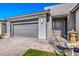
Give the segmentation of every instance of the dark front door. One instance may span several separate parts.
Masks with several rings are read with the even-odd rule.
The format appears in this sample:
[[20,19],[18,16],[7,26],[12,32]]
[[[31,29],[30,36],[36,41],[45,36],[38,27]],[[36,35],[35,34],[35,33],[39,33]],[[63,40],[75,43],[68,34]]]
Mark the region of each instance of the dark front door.
[[65,31],[66,28],[65,27],[66,23],[65,25],[65,20],[53,20],[53,30],[58,31],[59,31],[62,37],[66,36],[65,35],[66,29]]

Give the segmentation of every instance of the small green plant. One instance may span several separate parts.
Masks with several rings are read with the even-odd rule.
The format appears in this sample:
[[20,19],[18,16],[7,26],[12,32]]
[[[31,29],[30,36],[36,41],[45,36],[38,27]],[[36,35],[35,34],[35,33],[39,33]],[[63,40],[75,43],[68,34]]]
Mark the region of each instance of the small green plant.
[[32,49],[30,49],[26,51],[23,56],[63,56],[63,54],[58,54],[49,52],[38,50]]

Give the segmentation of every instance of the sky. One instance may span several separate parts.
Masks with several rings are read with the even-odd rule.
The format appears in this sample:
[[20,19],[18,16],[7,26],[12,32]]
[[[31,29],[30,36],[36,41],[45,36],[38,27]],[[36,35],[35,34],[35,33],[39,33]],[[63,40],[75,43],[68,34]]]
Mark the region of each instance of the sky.
[[0,19],[4,19],[7,18],[21,15],[26,14],[37,12],[45,10],[44,9],[44,7],[54,5],[58,4],[56,3],[0,3]]

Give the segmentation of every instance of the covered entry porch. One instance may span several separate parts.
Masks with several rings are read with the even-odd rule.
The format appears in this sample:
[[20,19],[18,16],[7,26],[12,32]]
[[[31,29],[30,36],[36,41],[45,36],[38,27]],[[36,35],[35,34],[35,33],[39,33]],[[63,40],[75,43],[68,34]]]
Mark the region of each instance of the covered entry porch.
[[58,37],[58,35],[66,39],[67,37],[67,16],[53,16],[52,19],[52,28],[53,34],[57,35]]

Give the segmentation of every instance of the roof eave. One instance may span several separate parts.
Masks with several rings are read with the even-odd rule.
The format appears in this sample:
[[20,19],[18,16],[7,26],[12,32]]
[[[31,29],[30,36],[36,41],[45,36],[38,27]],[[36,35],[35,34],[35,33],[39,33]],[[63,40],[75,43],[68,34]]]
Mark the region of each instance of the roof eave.
[[50,10],[46,10],[46,11],[34,13],[32,14],[30,14],[19,16],[7,18],[4,20],[14,19],[19,18],[32,16],[45,14],[50,12],[48,11]]
[[75,11],[79,8],[79,3],[69,12],[71,13]]

